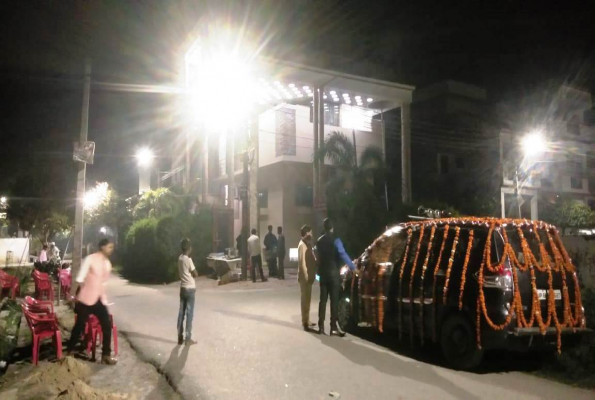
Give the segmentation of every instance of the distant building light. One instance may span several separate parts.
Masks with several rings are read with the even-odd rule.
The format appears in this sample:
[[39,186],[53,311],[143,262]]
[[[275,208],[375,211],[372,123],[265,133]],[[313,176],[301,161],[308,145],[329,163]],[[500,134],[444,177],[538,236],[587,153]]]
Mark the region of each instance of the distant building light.
[[373,98],[367,98],[367,101],[368,103],[373,101]]
[[329,93],[334,96],[335,94],[336,96],[336,91],[330,91]]

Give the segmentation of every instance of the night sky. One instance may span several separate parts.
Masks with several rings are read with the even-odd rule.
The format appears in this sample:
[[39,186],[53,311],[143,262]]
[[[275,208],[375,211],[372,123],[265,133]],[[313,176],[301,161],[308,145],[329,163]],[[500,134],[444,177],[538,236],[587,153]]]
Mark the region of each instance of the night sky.
[[[0,86],[2,103],[0,107],[0,194],[20,170],[50,165],[73,186],[63,190],[67,198],[75,184],[75,168],[71,158],[72,142],[77,139],[80,122],[84,57],[93,58],[93,81],[153,85],[171,85],[176,83],[183,53],[199,24],[211,24],[236,28],[244,27],[248,40],[266,42],[263,52],[273,56],[298,60],[314,65],[391,80],[420,87],[446,78],[486,86],[491,101],[496,102],[517,96],[550,79],[571,82],[592,90],[595,76],[595,12],[593,2],[445,1],[250,1],[63,1],[3,0],[0,5]],[[156,93],[116,92],[94,84],[91,97],[89,140],[97,141],[96,164],[88,169],[90,181],[110,180],[121,188],[134,187],[136,172],[132,156],[140,143],[156,146],[176,131],[175,96]]]

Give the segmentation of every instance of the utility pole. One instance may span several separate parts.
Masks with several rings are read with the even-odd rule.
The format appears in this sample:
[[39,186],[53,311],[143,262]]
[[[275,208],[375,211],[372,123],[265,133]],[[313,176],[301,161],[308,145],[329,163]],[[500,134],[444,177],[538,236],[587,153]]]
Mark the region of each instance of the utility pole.
[[[77,181],[75,221],[72,275],[76,277],[80,268],[82,260],[83,232],[84,222],[84,199],[86,187],[86,162],[79,162],[78,168]],[[89,112],[90,94],[91,70],[91,60],[86,58],[85,64],[84,87],[82,109],[80,135],[80,143],[82,144],[87,141],[88,137]],[[76,293],[78,284],[74,278],[71,288],[71,294]]]
[[242,280],[247,280],[247,273],[248,253],[247,240],[250,234],[250,203],[248,194],[249,182],[249,154],[248,149],[245,149],[243,155],[243,168],[242,185],[240,189],[240,196],[242,203],[242,218],[241,239],[243,243],[241,243],[240,248],[242,251],[241,258],[242,256],[242,263],[241,268]]

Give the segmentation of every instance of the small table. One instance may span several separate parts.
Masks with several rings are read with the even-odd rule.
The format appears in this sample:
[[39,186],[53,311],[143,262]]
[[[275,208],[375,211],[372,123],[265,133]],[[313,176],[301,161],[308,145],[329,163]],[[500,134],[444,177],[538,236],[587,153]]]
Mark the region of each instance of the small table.
[[230,259],[224,256],[214,255],[209,255],[207,258],[207,265],[211,268],[217,273],[218,277],[218,284],[221,285],[235,281],[239,278],[238,270],[241,266],[242,258],[232,258]]

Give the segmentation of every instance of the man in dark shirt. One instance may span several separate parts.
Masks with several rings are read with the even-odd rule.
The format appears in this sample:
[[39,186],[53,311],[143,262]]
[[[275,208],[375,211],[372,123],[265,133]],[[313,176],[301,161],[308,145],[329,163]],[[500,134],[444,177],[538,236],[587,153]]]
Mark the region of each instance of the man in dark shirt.
[[342,241],[334,236],[334,229],[331,219],[324,219],[324,233],[318,240],[316,246],[319,264],[318,268],[320,279],[319,327],[319,333],[324,335],[324,325],[327,300],[330,295],[331,318],[330,331],[330,336],[344,336],[344,333],[340,332],[337,325],[338,315],[338,305],[341,285],[340,270],[345,263],[351,270],[355,270],[355,266],[345,250]]
[[286,254],[285,236],[284,236],[282,227],[278,226],[277,230],[278,234],[277,254],[278,262],[278,279],[284,279],[284,261]]
[[276,254],[278,242],[277,238],[272,231],[274,226],[270,225],[268,227],[268,233],[264,239],[265,255],[267,263],[269,270],[269,277],[278,277],[277,268],[277,256]]

